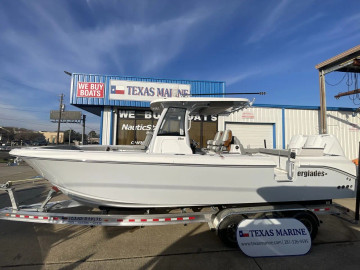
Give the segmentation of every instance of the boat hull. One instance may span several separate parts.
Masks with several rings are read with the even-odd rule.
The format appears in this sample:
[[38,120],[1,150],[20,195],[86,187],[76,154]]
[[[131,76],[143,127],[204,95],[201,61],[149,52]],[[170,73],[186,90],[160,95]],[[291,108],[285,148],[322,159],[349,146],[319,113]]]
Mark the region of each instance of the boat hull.
[[43,156],[33,157],[25,156],[21,157],[45,178],[71,198],[88,205],[97,206],[136,208],[176,207],[266,203],[323,200],[342,198],[350,198],[355,196],[355,176],[340,170],[318,165],[313,168],[302,167],[304,171],[322,171],[326,177],[314,176],[298,176],[292,180],[276,179],[274,172],[275,166],[271,160],[263,157],[252,157],[236,158],[232,156],[220,156],[204,157],[203,163],[198,157],[196,165],[190,157],[170,155],[166,157],[155,156],[160,159],[156,162],[150,162],[146,160],[139,162],[140,158],[130,154],[124,153],[115,158],[107,159],[98,154],[87,154],[87,158],[78,159],[62,158],[55,159]]

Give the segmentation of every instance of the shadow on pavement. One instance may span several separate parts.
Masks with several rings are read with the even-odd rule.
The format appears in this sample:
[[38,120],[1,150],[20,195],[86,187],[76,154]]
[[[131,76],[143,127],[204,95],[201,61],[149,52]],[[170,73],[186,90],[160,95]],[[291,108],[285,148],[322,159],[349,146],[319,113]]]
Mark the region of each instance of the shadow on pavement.
[[[66,225],[56,225],[16,222],[0,220],[0,267],[23,267],[35,269],[45,268],[64,269],[84,268],[89,269],[98,269],[105,265],[109,268],[138,269],[234,269],[244,268],[249,269],[284,269],[295,268],[299,269],[312,268],[320,259],[324,261],[324,265],[338,265],[335,256],[327,258],[327,254],[335,254],[333,248],[337,248],[338,254],[351,254],[353,248],[360,246],[360,226],[352,224],[333,216],[319,216],[324,221],[320,227],[318,235],[309,254],[305,256],[281,258],[250,258],[243,254],[240,250],[228,248],[221,242],[215,234],[208,229],[207,224],[171,225],[140,228],[124,227],[97,227]],[[47,196],[49,186],[44,185],[34,188],[20,191],[18,195],[22,202],[28,204],[40,202]],[[5,201],[5,197],[1,194],[0,199],[1,207],[9,205],[11,201]],[[360,263],[360,259],[353,259],[352,263]],[[354,212],[349,212],[349,216],[354,216]]]

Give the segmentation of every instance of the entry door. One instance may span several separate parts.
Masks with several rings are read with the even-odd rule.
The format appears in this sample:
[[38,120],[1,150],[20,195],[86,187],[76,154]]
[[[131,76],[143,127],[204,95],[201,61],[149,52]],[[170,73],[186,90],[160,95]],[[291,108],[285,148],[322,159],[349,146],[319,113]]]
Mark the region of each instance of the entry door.
[[232,130],[232,134],[237,137],[245,148],[264,148],[264,140],[266,140],[266,148],[272,149],[276,147],[273,140],[274,138],[274,124],[267,124],[245,123],[226,123],[225,128]]

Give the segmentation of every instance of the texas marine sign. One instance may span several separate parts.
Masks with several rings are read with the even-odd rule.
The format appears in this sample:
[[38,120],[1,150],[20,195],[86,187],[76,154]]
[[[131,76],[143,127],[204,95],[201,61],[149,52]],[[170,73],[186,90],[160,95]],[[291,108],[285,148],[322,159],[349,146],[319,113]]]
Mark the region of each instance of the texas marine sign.
[[[177,97],[186,96],[190,95],[191,91],[191,84],[180,84],[156,82],[133,81],[117,80],[110,80],[109,99],[112,100],[127,100],[146,101],[150,101],[161,98],[172,97]],[[105,83],[89,82],[78,82],[77,85],[76,97],[87,98],[104,98],[105,94]]]

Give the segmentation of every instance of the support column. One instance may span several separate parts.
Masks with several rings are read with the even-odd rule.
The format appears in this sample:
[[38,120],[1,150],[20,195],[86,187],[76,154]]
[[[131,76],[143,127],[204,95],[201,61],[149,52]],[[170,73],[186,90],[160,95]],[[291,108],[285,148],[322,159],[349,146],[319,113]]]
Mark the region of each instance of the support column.
[[319,133],[322,134],[327,134],[327,119],[326,114],[327,116],[326,105],[326,101],[325,82],[325,76],[324,71],[320,70],[319,73],[320,93],[320,128]]

